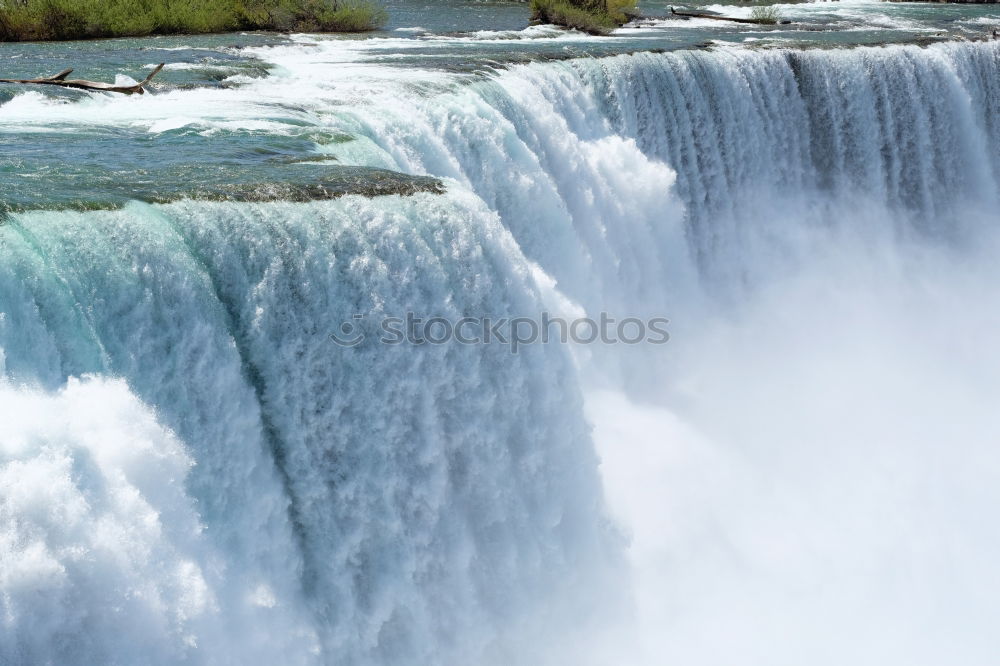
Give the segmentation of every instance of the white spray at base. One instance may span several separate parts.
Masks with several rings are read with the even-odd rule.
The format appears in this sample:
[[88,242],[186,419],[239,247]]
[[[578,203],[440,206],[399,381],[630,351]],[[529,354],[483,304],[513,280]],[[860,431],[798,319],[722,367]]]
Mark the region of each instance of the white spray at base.
[[[24,213],[0,229],[0,342],[5,360],[3,478],[19,491],[3,494],[3,656],[7,661],[215,663],[475,663],[882,664],[989,664],[998,646],[989,629],[1000,595],[992,563],[1000,551],[995,523],[1000,356],[991,343],[1000,316],[994,255],[1000,147],[1000,49],[993,43],[804,53],[731,51],[635,56],[520,67],[457,91],[354,111],[309,90],[316,121],[360,138],[324,148],[342,160],[450,177],[448,195],[290,205],[186,203],[99,213]],[[441,316],[531,314],[547,309],[672,318],[672,343],[662,348],[581,348],[530,346],[519,355],[491,346],[337,348],[327,336],[355,313],[367,323],[410,310]],[[611,514],[630,535],[628,575],[617,564],[620,540],[606,520],[585,414],[592,423]],[[127,643],[104,621],[132,608],[148,638]],[[32,563],[53,576],[8,575],[7,562]],[[64,387],[66,378],[89,373],[125,378],[87,380]],[[271,83],[283,94],[300,82],[288,62],[289,80]],[[146,468],[129,453],[133,449],[159,452]],[[88,523],[129,535],[103,541]],[[622,614],[617,593],[633,597],[635,612]],[[80,408],[100,399],[105,412]]]
[[[214,640],[219,633],[218,602],[212,582],[224,560],[206,542],[193,500],[185,493],[184,480],[193,462],[175,436],[158,425],[154,415],[131,395],[123,380],[70,380],[68,386],[52,395],[0,385],[2,458],[0,520],[4,526],[0,541],[3,562],[3,655],[5,663],[176,663],[201,642]],[[248,643],[278,659],[281,652],[246,635]]]

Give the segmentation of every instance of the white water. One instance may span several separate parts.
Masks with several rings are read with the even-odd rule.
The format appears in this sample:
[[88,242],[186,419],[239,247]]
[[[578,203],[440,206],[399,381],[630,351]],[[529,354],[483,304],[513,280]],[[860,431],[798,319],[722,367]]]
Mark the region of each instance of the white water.
[[[157,408],[159,420],[179,435],[197,464],[188,475],[187,511],[197,508],[214,549],[193,564],[212,570],[213,621],[225,630],[165,626],[157,637],[191,660],[310,662],[315,647],[326,661],[398,663],[404,656],[425,663],[505,650],[534,633],[551,606],[573,603],[578,590],[594,586],[593,573],[614,564],[614,536],[603,525],[596,469],[569,360],[556,348],[534,347],[514,357],[501,347],[338,347],[328,338],[339,322],[365,312],[374,323],[379,313],[431,312],[456,319],[464,312],[522,313],[541,309],[528,268],[499,222],[473,198],[423,196],[305,205],[186,204],[157,209],[136,205],[114,213],[25,214],[5,234],[3,344],[10,378],[57,387],[62,376],[91,372],[125,376],[138,397]],[[112,548],[89,555],[111,561],[67,576],[68,616],[99,614],[100,606],[136,595],[111,566],[124,555]],[[66,646],[56,660],[105,661],[119,652],[96,635],[92,652],[81,650],[76,624],[57,620],[40,637],[17,622],[2,645],[19,657],[25,637]],[[114,473],[85,470],[64,480],[80,494]],[[180,498],[137,492],[152,512],[167,513]],[[5,600],[6,615],[18,619],[34,610],[28,600]],[[38,541],[66,540],[53,520],[37,529]],[[109,426],[117,446],[129,448],[135,435]],[[171,567],[187,562],[169,554],[176,546],[166,533],[163,556]],[[30,544],[13,535],[11,556],[19,561]],[[185,606],[166,599],[161,613],[187,615]],[[243,640],[266,630],[266,652]],[[50,438],[16,432],[46,452]],[[24,427],[43,428],[46,408]],[[4,401],[4,423],[20,411]],[[56,549],[49,557],[57,564],[72,554]],[[171,663],[177,654],[165,653],[155,658]]]
[[[134,204],[119,212],[21,214],[0,230],[0,346],[2,353],[1,656],[16,663],[479,663],[783,664],[989,664],[998,647],[990,629],[1000,595],[992,564],[1000,550],[995,522],[1000,356],[991,344],[1000,316],[994,253],[1000,179],[1000,50],[994,43],[790,53],[731,50],[523,66],[462,87],[436,73],[396,83],[399,70],[357,68],[328,84],[302,88],[341,45],[270,50],[285,75],[235,91],[172,93],[150,117],[147,101],[99,102],[73,111],[80,123],[154,123],[181,115],[199,122],[254,121],[257,105],[296,92],[309,99],[295,117],[361,137],[322,148],[343,161],[448,177],[449,194],[305,204]],[[657,349],[531,347],[514,357],[502,346],[336,347],[327,337],[345,319],[415,312],[448,317],[537,313],[544,308],[672,318],[672,342]],[[38,117],[47,105],[25,97],[3,112]],[[136,626],[137,638],[123,640],[122,617]],[[350,90],[373,103],[338,104]]]

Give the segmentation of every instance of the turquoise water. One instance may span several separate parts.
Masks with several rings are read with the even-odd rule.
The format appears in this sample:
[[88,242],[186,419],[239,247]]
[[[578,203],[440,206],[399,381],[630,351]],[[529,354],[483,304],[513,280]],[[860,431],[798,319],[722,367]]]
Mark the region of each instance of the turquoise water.
[[[994,341],[1000,324],[1000,41],[972,41],[1000,25],[992,7],[850,2],[781,6],[794,25],[773,28],[651,18],[604,39],[528,24],[524,4],[396,2],[386,31],[364,36],[258,34],[0,46],[4,75],[50,74],[72,65],[86,79],[139,78],[159,61],[168,65],[143,97],[0,86],[0,664],[415,666],[777,666],[993,666],[997,653],[1000,468],[1000,354]],[[665,344],[413,340],[388,344],[384,325],[409,316],[444,321],[667,322]],[[748,14],[748,6],[712,6],[711,10]]]
[[[361,37],[310,37],[257,34],[110,40],[64,44],[1,44],[5,77],[29,77],[53,73],[71,64],[84,79],[111,80],[122,74],[139,79],[159,60],[169,63],[150,90],[159,102],[94,98],[78,91],[0,86],[0,186],[3,210],[54,207],[86,208],[117,205],[132,198],[148,201],[169,201],[185,196],[226,197],[228,187],[245,199],[255,182],[280,191],[299,190],[318,180],[329,183],[331,192],[356,191],[355,172],[341,172],[334,161],[321,161],[325,146],[351,138],[350,129],[332,128],[313,112],[313,101],[290,94],[254,108],[255,124],[220,108],[228,98],[245,100],[245,91],[284,74],[267,55],[284,47],[322,48],[328,61],[457,74],[448,80],[458,83],[518,63],[542,59],[596,57],[640,50],[672,50],[740,43],[755,48],[824,47],[905,42],[945,35],[979,37],[997,22],[988,6],[945,6],[852,3],[787,5],[782,10],[795,26],[762,27],[694,20],[645,20],[604,40],[544,27],[525,29],[529,16],[524,3],[451,2],[426,4],[405,2],[388,5],[391,21],[382,32]],[[167,108],[184,98],[189,100],[208,99],[216,111],[207,128],[195,112],[190,123],[183,121],[188,108],[154,126],[146,122],[148,106]],[[667,3],[646,2],[641,7],[648,17],[668,14]],[[711,5],[708,10],[745,16],[749,8]],[[51,118],[33,113],[41,107],[52,110]],[[77,120],[73,111],[76,104],[86,109]],[[35,179],[44,176],[46,187],[39,187]],[[103,118],[98,110],[107,106],[110,114]],[[137,115],[123,110],[143,108]]]

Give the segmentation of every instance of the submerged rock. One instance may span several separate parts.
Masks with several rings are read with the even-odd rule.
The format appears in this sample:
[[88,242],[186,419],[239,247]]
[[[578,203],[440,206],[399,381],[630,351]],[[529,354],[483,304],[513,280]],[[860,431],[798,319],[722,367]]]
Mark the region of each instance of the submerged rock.
[[30,210],[96,210],[117,208],[132,200],[162,204],[186,199],[220,201],[255,202],[289,201],[298,202],[335,199],[349,194],[371,197],[390,195],[408,196],[422,192],[441,194],[445,192],[444,184],[437,178],[411,175],[385,169],[354,166],[334,166],[324,172],[321,178],[264,182],[240,181],[212,183],[193,188],[180,186],[176,183],[131,182],[103,183],[100,190],[66,196],[61,192],[49,197],[43,192],[33,191],[30,198],[0,200],[0,225],[10,214]]
[[352,194],[372,197],[388,195],[398,195],[407,196],[422,192],[442,194],[445,190],[442,182],[436,178],[410,175],[388,170],[362,167],[338,167],[331,176],[311,183],[280,182],[224,184],[197,190],[184,197],[154,198],[154,202],[166,202],[184,198],[254,202],[281,201],[303,202],[307,201],[333,199]]

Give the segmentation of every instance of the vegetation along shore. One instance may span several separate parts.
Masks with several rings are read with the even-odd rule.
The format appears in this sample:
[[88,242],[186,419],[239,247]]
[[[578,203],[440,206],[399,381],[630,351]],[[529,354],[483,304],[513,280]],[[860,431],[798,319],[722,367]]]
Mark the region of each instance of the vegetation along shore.
[[214,33],[247,30],[267,30],[313,32],[361,32],[379,29],[387,19],[386,11],[372,0],[0,0],[0,41],[26,41],[63,40],[177,34]]
[[593,34],[603,35],[624,24],[632,18],[637,16],[636,5],[637,0],[531,0],[532,18],[541,23],[549,23],[576,29]]

